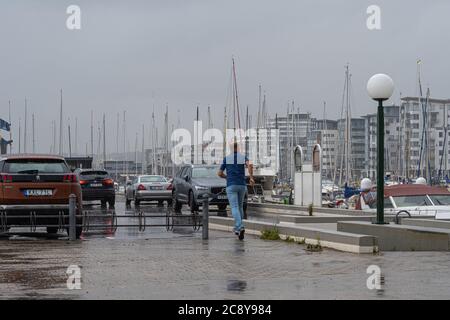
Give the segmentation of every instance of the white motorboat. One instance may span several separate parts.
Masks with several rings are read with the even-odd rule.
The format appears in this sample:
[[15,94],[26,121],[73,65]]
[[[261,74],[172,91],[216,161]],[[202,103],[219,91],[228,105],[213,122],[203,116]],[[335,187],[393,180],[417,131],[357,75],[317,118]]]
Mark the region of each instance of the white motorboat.
[[[384,201],[385,214],[395,214],[401,211],[406,211],[412,216],[416,216],[433,217],[440,220],[450,220],[450,193],[446,188],[417,184],[400,184],[385,187],[384,192],[385,196]],[[376,190],[372,189],[371,191],[361,193],[358,200],[360,203],[359,209],[370,211],[376,211]]]

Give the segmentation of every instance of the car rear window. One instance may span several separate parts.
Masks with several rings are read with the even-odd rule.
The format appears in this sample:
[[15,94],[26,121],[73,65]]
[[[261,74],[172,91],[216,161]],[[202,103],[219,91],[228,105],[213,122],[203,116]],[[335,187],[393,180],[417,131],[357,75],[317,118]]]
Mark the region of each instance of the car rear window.
[[215,166],[211,166],[209,167],[197,167],[193,169],[192,177],[195,178],[215,178],[217,177],[217,173],[219,169],[219,167]]
[[109,174],[105,171],[98,170],[94,170],[92,171],[84,171],[80,172],[80,175],[83,176],[105,176]]
[[141,183],[158,182],[167,182],[167,180],[162,176],[143,176],[145,177],[140,177],[140,181]]
[[2,171],[6,173],[28,174],[49,173],[69,173],[71,172],[69,168],[63,160],[57,159],[11,159],[5,161]]

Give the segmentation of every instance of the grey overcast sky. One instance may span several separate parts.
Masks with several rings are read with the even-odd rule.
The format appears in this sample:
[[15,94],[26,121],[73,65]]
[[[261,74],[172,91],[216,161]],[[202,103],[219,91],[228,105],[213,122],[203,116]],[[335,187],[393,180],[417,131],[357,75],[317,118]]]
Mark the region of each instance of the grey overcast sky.
[[[104,111],[107,121],[108,151],[115,151],[115,132],[117,112],[127,111],[127,145],[133,151],[135,136],[145,123],[147,146],[152,111],[154,107],[158,125],[162,127],[164,105],[169,104],[170,122],[177,124],[178,109],[182,127],[191,128],[196,106],[200,106],[202,119],[206,120],[206,107],[212,105],[214,126],[222,128],[224,107],[229,84],[231,57],[235,56],[241,106],[249,105],[251,112],[256,113],[258,101],[258,84],[262,85],[266,93],[270,113],[286,114],[286,104],[293,99],[300,109],[322,118],[322,102],[327,101],[327,118],[336,119],[340,112],[344,78],[344,66],[349,62],[353,81],[353,95],[352,116],[375,112],[376,105],[369,100],[364,86],[372,74],[382,72],[391,75],[397,86],[392,102],[399,102],[399,95],[417,95],[416,60],[422,58],[423,86],[430,86],[432,97],[450,98],[450,1],[446,0],[369,0],[178,0],[119,1],[81,0],[12,1],[0,0],[0,117],[8,119],[8,100],[12,100],[12,118],[14,150],[18,148],[18,120],[24,121],[24,98],[29,98],[29,109],[27,144],[31,152],[31,113],[35,113],[38,151],[49,152],[52,141],[51,120],[58,120],[59,88],[64,90],[64,135],[69,117],[73,128],[75,116],[78,120],[78,151],[84,153],[89,137],[90,109],[94,110],[96,128]],[[367,7],[373,3],[381,8],[381,30],[369,31],[366,26]],[[81,8],[81,30],[66,29],[66,8],[73,3]]]

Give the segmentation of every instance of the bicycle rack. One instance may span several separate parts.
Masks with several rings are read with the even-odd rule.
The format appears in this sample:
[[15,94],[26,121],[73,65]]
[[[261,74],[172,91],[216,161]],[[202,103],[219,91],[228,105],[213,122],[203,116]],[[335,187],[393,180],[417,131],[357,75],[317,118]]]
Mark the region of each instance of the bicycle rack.
[[0,232],[7,232],[7,212],[5,211],[0,211]]
[[[108,228],[110,232],[115,233],[118,228],[127,227],[137,227],[139,232],[143,232],[149,227],[165,227],[166,231],[173,231],[175,227],[192,227],[194,232],[196,232],[203,228],[202,239],[208,239],[209,202],[218,196],[218,194],[205,193],[203,197],[202,215],[197,211],[189,215],[175,212],[171,206],[167,207],[167,212],[158,214],[146,214],[141,210],[137,211],[135,215],[125,214],[118,215],[114,210],[107,210],[103,213],[94,212],[92,215],[90,210],[83,210],[80,214],[76,215],[76,206],[74,202],[72,203],[68,213],[60,209],[56,214],[38,214],[36,210],[30,210],[28,214],[14,215],[8,216],[5,210],[0,210],[0,233],[6,233],[10,227],[29,227],[31,233],[36,232],[37,227],[47,227],[57,228],[58,232],[66,230],[75,230],[76,227],[81,227],[83,232],[87,232],[94,229],[104,229]],[[21,219],[28,220],[30,224],[8,224],[8,219]],[[134,223],[121,224],[117,221],[121,218],[132,219],[138,220]],[[96,218],[110,219],[109,224],[101,224],[91,221]],[[56,224],[42,224],[38,223],[40,219],[54,219]],[[150,223],[153,218],[165,218],[165,223]],[[69,239],[75,239],[74,233]],[[72,219],[70,219],[70,212],[72,212]],[[76,223],[81,217],[81,222]]]

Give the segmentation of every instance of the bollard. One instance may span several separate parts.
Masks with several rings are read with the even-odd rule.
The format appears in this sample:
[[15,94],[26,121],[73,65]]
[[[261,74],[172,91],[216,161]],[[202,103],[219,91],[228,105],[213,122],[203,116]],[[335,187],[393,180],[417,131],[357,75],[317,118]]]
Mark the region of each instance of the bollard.
[[72,241],[76,240],[76,196],[72,193],[69,197],[69,240]]
[[205,196],[203,200],[202,215],[202,239],[204,240],[208,240],[209,236],[209,224],[208,226],[209,220],[209,200],[208,196]]

